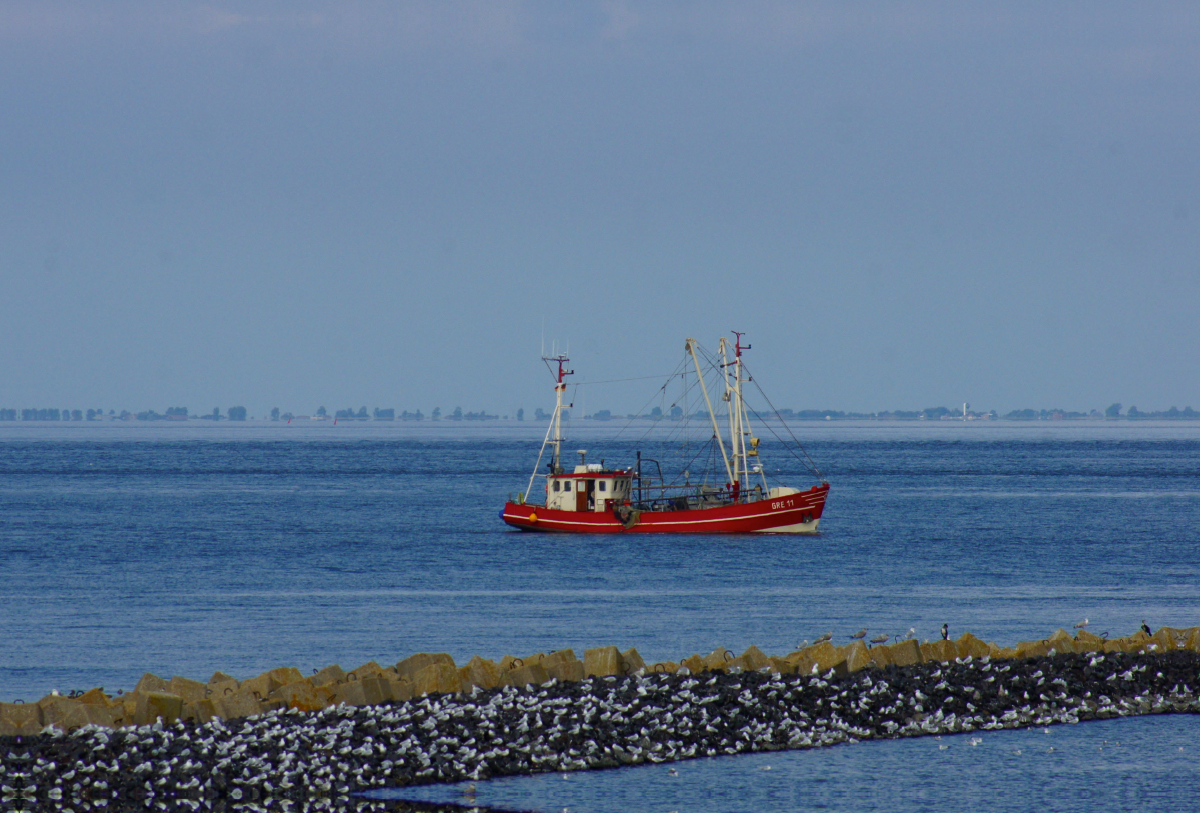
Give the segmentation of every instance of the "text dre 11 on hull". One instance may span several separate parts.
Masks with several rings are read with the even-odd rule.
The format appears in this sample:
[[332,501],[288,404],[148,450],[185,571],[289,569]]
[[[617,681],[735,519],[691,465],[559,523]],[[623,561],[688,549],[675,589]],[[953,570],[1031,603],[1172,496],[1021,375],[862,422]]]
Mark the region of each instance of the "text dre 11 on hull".
[[[716,354],[707,354],[695,340],[687,339],[684,358],[669,382],[678,379],[681,393],[668,414],[660,410],[656,422],[681,443],[681,471],[664,476],[661,461],[638,455],[626,469],[586,462],[586,451],[579,451],[580,460],[569,472],[561,461],[563,411],[568,359],[564,353],[543,359],[556,367],[555,409],[526,493],[506,503],[501,518],[520,530],[577,533],[816,533],[830,488],[775,409],[768,413],[749,410],[743,398],[743,384],[756,382],[746,369],[740,332],[733,343],[722,337]],[[751,417],[819,480],[807,490],[772,482],[759,455],[760,440],[751,430]],[[539,505],[530,498],[539,479],[546,498]],[[548,446],[552,456],[544,472],[540,470]],[[694,476],[691,468],[698,463],[708,469]],[[694,440],[697,429],[704,440]]]

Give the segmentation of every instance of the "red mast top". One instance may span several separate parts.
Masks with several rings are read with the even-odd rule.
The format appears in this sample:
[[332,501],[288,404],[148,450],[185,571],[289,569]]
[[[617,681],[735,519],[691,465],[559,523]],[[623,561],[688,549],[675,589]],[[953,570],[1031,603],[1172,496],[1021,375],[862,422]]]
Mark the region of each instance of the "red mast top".
[[734,333],[737,338],[735,344],[736,353],[735,357],[740,358],[743,350],[747,350],[753,347],[750,345],[742,346],[740,343],[740,338],[746,333],[735,331],[730,331]]
[[554,359],[558,364],[557,384],[563,384],[565,376],[568,375],[574,374],[574,370],[565,370],[564,366],[570,359],[563,355],[559,355]]

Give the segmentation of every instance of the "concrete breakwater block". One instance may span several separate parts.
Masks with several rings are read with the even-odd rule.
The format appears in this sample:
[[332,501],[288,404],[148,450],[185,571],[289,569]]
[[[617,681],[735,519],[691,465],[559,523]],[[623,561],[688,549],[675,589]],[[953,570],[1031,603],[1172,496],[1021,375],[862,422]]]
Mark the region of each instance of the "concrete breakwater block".
[[579,681],[585,677],[584,663],[576,658],[573,651],[568,649],[552,653],[542,664],[552,678],[564,681]]
[[194,703],[207,697],[209,688],[207,684],[181,677],[175,676],[168,682],[165,692],[179,696],[186,703]]
[[341,682],[347,678],[346,674],[339,665],[333,664],[320,670],[312,676],[311,681],[314,686],[322,686],[328,684],[336,684]]
[[6,734],[10,736],[31,736],[40,733],[45,725],[41,705],[36,703],[0,703],[0,734]]
[[418,672],[436,663],[443,663],[454,664],[453,658],[445,653],[430,654],[426,653],[418,653],[398,662],[395,666],[395,674],[402,679],[412,680]]
[[[314,687],[313,692],[308,695],[316,708],[310,710],[317,710],[326,706],[342,704],[353,706],[376,705],[393,700],[393,696],[389,680],[378,675],[370,675],[360,679],[348,679],[337,685],[328,693],[328,700],[322,701],[327,690],[322,687]],[[285,687],[278,696],[282,699],[289,687]],[[297,706],[287,706],[293,708]]]
[[[0,738],[0,784],[19,809],[196,810],[324,809],[349,804],[354,793],[381,787],[471,780],[542,772],[587,770],[733,754],[820,747],[864,740],[1019,728],[1143,714],[1200,712],[1200,655],[1185,648],[1162,652],[1073,653],[1025,660],[963,657],[951,662],[928,661],[908,666],[867,667],[843,674],[778,674],[765,669],[695,674],[641,673],[428,696],[371,706],[340,705],[313,712],[277,709],[234,724],[180,720],[117,730],[86,726],[67,734],[54,728],[40,735]],[[843,666],[869,649],[850,645]]]
[[166,692],[152,691],[137,693],[137,697],[133,721],[135,725],[145,725],[150,724],[160,719],[165,722],[169,722],[180,719],[183,711],[183,701],[180,696]]
[[[316,685],[312,679],[305,679],[278,688],[274,695],[284,702],[287,707],[307,711],[317,711],[329,705],[337,695],[334,689],[321,685]],[[363,705],[359,703],[354,705]]]
[[502,685],[522,687],[544,683],[550,680],[550,676],[547,670],[539,663],[535,662],[510,669],[502,675]]
[[115,711],[107,707],[94,704],[86,704],[64,697],[43,698],[37,705],[41,710],[41,720],[44,726],[53,726],[60,729],[67,730],[88,725],[96,725],[110,727],[115,725],[122,716],[121,711]]
[[615,676],[621,674],[620,652],[614,645],[585,650],[584,665],[584,674],[588,677],[596,677]]
[[48,695],[35,704],[0,704],[0,736],[30,735],[48,727],[66,731],[86,726],[121,727],[182,720],[199,723],[246,718],[285,708],[310,713],[335,706],[364,707],[407,701],[414,698],[545,684],[553,680],[572,684],[587,679],[649,674],[735,674],[743,672],[844,677],[858,672],[933,663],[951,663],[961,659],[1026,659],[1075,654],[1163,654],[1177,651],[1200,652],[1200,628],[1163,628],[1148,636],[1143,630],[1125,638],[1107,639],[1082,630],[1073,635],[1060,628],[1043,640],[1020,642],[1014,647],[1001,647],[965,633],[957,639],[920,643],[914,639],[868,647],[861,639],[840,647],[826,640],[780,657],[769,655],[753,645],[738,655],[720,646],[704,657],[696,653],[678,662],[664,661],[648,666],[638,651],[610,646],[587,649],[581,662],[571,648],[521,657],[506,655],[498,662],[476,656],[460,668],[447,653],[416,653],[388,667],[372,661],[347,672],[335,663],[306,677],[295,667],[276,668],[242,681],[220,671],[205,683],[178,676],[167,679],[146,672],[132,692],[112,698],[98,688],[74,696]]
[[919,643],[913,639],[908,641],[902,641],[887,647],[888,657],[891,664],[898,666],[909,666],[923,662],[923,658]]
[[447,662],[441,661],[431,663],[415,674],[412,680],[414,695],[422,695],[437,693],[455,693],[461,691],[462,685],[457,669],[452,659]]
[[468,663],[459,670],[460,681],[467,690],[476,687],[484,690],[495,688],[500,683],[500,671],[498,666],[493,662],[475,655]]

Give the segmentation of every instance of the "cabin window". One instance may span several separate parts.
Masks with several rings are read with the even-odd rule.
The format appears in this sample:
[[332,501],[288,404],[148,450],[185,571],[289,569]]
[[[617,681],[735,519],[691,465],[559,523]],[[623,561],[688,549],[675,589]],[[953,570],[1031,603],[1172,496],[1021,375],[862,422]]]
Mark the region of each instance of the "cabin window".
[[598,487],[599,491],[603,492],[607,490],[606,487],[606,482],[604,481],[600,481],[598,485]]
[[553,490],[556,492],[560,491],[560,485],[559,481],[555,480],[553,486]]
[[586,481],[577,481],[578,485],[578,492],[582,492],[586,491]]

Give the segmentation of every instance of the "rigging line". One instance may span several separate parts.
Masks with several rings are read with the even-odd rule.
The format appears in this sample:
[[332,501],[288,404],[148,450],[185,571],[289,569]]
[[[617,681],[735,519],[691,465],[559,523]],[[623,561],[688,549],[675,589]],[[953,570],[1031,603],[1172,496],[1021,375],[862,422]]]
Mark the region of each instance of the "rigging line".
[[[727,373],[723,364],[719,363],[714,355],[709,353],[699,342],[695,342],[694,346],[707,365],[707,369],[701,371],[703,375],[697,378],[711,378],[715,376],[719,379],[719,385],[715,384],[726,396],[728,392],[728,384]],[[720,422],[714,410],[709,416],[714,423]],[[713,438],[719,437],[719,428]],[[706,403],[706,410],[710,410],[711,406]],[[707,387],[707,381],[704,386]]]
[[[679,376],[683,382],[683,389],[680,395],[671,406],[677,405],[681,401],[686,402],[687,397],[695,388],[699,383],[696,379],[689,383],[686,377],[690,374],[688,369],[685,368]],[[685,411],[690,407],[685,406]]]
[[[711,446],[715,453],[716,436],[711,434],[706,421],[704,425],[705,431],[710,433],[702,443],[693,437],[691,429],[691,412],[686,410],[681,420],[671,422],[671,427],[664,437],[659,438],[659,448],[665,452],[668,445],[678,436],[681,440],[686,451],[694,441],[701,450],[698,454]],[[684,390],[680,397],[675,399],[673,406],[682,401],[686,402],[687,395],[693,391],[698,385],[699,381],[695,379],[689,380],[691,369],[685,356],[683,370],[679,376],[684,384]],[[661,426],[657,423],[647,430],[647,435]],[[689,467],[695,459],[695,457],[688,463]]]
[[[650,425],[642,435],[637,439],[636,443],[641,443],[646,442],[648,438],[655,430],[660,429],[662,418],[652,421]],[[676,426],[672,426],[667,432],[666,436],[658,439],[658,449],[660,452],[664,449],[666,444],[680,427]]]
[[718,361],[715,355],[707,351],[705,347],[697,342],[695,346],[698,351],[700,356],[707,362],[709,370],[704,371],[708,374],[715,374],[720,375],[724,370],[724,364]]
[[[780,418],[780,421],[789,432],[795,445],[804,454],[804,458],[800,457],[784,438],[780,436],[770,424],[765,420],[761,422],[783,446],[794,457],[806,468],[814,475],[819,478],[823,476],[811,458],[779,414],[776,411],[776,416]],[[766,398],[765,393],[762,397]]]
[[[552,358],[543,357],[542,359],[547,369],[556,382],[558,377],[554,369],[551,365],[551,361],[554,361],[558,359]],[[543,350],[544,353],[544,347]]]
[[[620,438],[622,434],[632,426],[634,420],[638,419],[641,413],[658,395],[658,391],[655,392],[639,409],[614,436],[614,439]],[[669,376],[660,389],[665,389],[676,376],[680,374],[680,369],[685,366],[686,360],[686,354],[684,358],[677,366],[675,371]],[[644,435],[635,442],[643,441],[646,435]]]
[[[686,463],[682,469],[675,474],[675,478],[680,477],[686,471],[690,473],[692,464],[703,454],[711,449],[709,448],[714,445],[716,439],[711,439],[708,443],[703,445],[691,459]],[[676,486],[677,479],[673,479],[671,485],[672,487]]]
[[[768,404],[781,423],[788,432],[796,446],[803,453],[804,457],[807,461],[807,467],[818,477],[822,477],[820,470],[796,437],[790,427],[758,383],[756,379],[747,366],[747,374],[750,380]],[[795,456],[800,459],[793,451],[793,456]],[[773,428],[771,433],[775,434]],[[765,421],[762,424],[767,425]]]
[[[661,375],[644,376],[628,378],[597,381],[584,381],[576,382],[574,386],[583,386],[599,384],[619,383],[623,382],[645,380],[660,380],[665,376]],[[677,373],[672,373],[667,378],[673,378]]]
[[[688,371],[687,361],[688,357],[686,353],[681,363],[682,370],[677,369],[677,373],[669,380],[664,384],[662,388],[652,396],[651,401],[661,393],[664,407],[666,402],[666,388],[669,386],[676,376],[684,380]],[[677,423],[672,421],[675,425],[670,428],[665,436],[659,439],[659,447],[660,451],[666,449],[666,444],[672,440],[676,433],[682,434],[685,428],[683,420]],[[654,430],[658,429],[660,425],[660,421],[654,421],[642,436],[638,442],[644,441]],[[665,414],[662,418],[666,419]],[[687,386],[694,386],[693,384]]]
[[794,457],[811,473],[819,477],[820,473],[810,463],[799,457],[783,437],[777,433],[775,429],[765,420],[760,420],[760,422],[790,454]]

